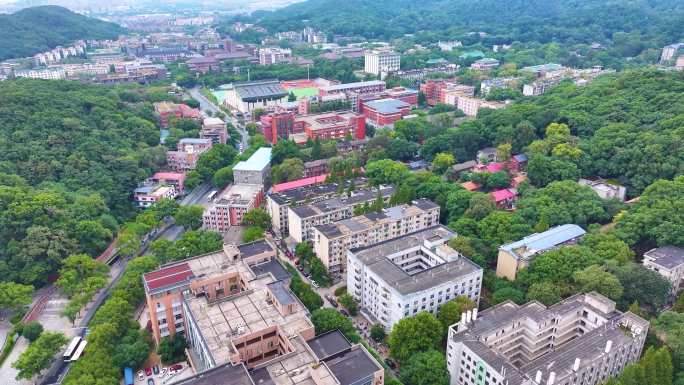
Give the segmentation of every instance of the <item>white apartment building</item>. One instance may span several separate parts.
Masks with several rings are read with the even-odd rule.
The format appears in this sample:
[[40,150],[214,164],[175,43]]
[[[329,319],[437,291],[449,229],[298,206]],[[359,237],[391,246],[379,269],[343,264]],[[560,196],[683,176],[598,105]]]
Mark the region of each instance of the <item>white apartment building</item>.
[[478,304],[482,280],[483,269],[447,245],[448,241],[457,235],[444,226],[438,225],[371,246],[348,250],[347,255],[347,290],[360,304],[361,312],[368,318],[383,325],[387,331],[401,319],[426,311],[436,314],[443,304],[459,296],[466,296]]
[[400,62],[401,54],[388,50],[369,50],[364,53],[364,72],[371,74],[378,75],[382,77],[387,74],[396,71],[400,70]]
[[15,76],[19,78],[31,78],[36,79],[55,80],[66,79],[66,73],[64,69],[59,67],[50,68],[39,69],[21,70],[16,70],[14,73]]
[[675,295],[678,293],[684,278],[684,249],[673,246],[665,246],[649,250],[643,254],[643,266],[658,273],[668,280],[672,286],[672,294]]
[[329,271],[334,272],[343,272],[346,268],[346,256],[349,249],[373,245],[391,239],[395,238],[439,224],[440,207],[427,199],[420,199],[411,203],[384,209],[380,212],[373,212],[325,225],[314,226],[313,247],[314,251]]
[[614,183],[610,183],[600,178],[591,180],[589,179],[579,179],[578,183],[589,187],[593,190],[603,199],[616,199],[623,202],[625,201],[626,192],[626,188],[624,186]]
[[549,307],[535,301],[520,306],[511,301],[507,301],[478,313],[477,309],[462,314],[460,322],[450,327],[447,342],[447,363],[451,385],[597,385],[620,373],[626,365],[636,362],[640,357],[649,327],[649,322],[630,312],[622,313],[617,310],[613,301],[595,292],[578,294]]
[[259,63],[262,65],[268,65],[279,64],[284,62],[288,62],[292,57],[292,53],[291,49],[274,47],[267,47],[259,49]]
[[311,204],[288,208],[288,230],[290,235],[296,242],[300,243],[312,239],[314,227],[318,225],[323,225],[349,218],[353,216],[356,208],[367,203],[371,205],[380,195],[386,205],[394,192],[393,186],[381,186],[375,190],[371,188],[358,190],[353,192],[348,196],[346,195],[325,200]]

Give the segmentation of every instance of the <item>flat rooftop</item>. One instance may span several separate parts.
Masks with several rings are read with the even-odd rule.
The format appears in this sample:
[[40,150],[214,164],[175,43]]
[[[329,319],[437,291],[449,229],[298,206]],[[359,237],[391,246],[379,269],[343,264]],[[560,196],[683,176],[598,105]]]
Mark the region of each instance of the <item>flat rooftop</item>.
[[255,385],[246,368],[243,364],[235,365],[228,363],[205,371],[183,380],[176,382],[171,382],[175,385],[215,385],[219,384],[224,385]]
[[266,262],[263,262],[258,264],[250,265],[250,269],[253,271],[256,276],[262,276],[260,275],[271,273],[276,280],[285,280],[291,277],[290,273],[287,271],[277,259],[271,259]]
[[425,241],[442,246],[449,240],[457,235],[443,225],[439,225],[397,238],[382,242],[371,246],[348,250],[353,254],[370,270],[401,294],[407,294],[429,289],[447,282],[456,280],[460,277],[483,269],[465,257],[460,256],[452,260],[434,266],[413,274],[407,272],[387,257],[390,255],[414,249],[417,251],[424,247]]
[[323,361],[332,356],[337,355],[351,348],[351,344],[339,330],[334,330],[319,335],[307,342],[307,343],[318,359]]
[[[370,201],[378,197],[378,189],[372,189],[362,189],[354,191],[351,196],[346,196],[346,194],[341,197],[332,198],[311,204],[291,208],[291,210],[301,218],[307,218],[316,216],[328,212],[336,210],[363,202]],[[390,197],[394,192],[394,187],[390,186],[380,186],[379,191],[383,198]]]
[[544,232],[530,235],[518,241],[501,246],[500,248],[508,252],[516,258],[527,258],[550,249],[586,234],[586,231],[577,225],[573,224],[567,224],[554,227]]
[[360,117],[362,116],[352,112],[346,111],[344,112],[328,112],[319,114],[300,116],[297,120],[305,123],[313,131],[333,128],[341,126],[348,126],[353,118]]
[[[335,193],[341,189],[338,183],[328,183],[326,184],[321,184],[307,185],[299,187],[291,188],[277,192],[274,191],[269,195],[271,199],[280,205],[291,203],[297,203],[308,199],[309,200]],[[355,186],[359,188],[367,185],[367,178],[357,178],[353,180]],[[342,189],[344,191],[351,181],[345,181],[345,185]]]
[[373,86],[377,86],[382,85],[383,87],[386,83],[380,80],[375,80],[371,81],[367,81],[347,83],[334,85],[326,87],[322,87],[322,90],[329,92],[341,91],[346,90],[351,88],[355,88]]
[[664,246],[650,250],[643,255],[646,257],[654,259],[654,263],[669,269],[676,267],[684,263],[684,248],[680,248],[675,246]]
[[233,184],[229,186],[221,192],[218,199],[215,199],[215,202],[206,209],[212,208],[217,204],[238,204],[246,205],[253,200],[262,189],[260,185]]
[[410,108],[412,106],[410,104],[400,100],[396,99],[388,98],[383,99],[375,100],[364,103],[365,106],[378,112],[382,114],[391,114],[398,113],[402,111],[402,109]]
[[326,364],[337,379],[341,385],[350,385],[360,383],[360,381],[374,375],[374,373],[382,369],[368,353],[364,349],[356,348],[343,355],[327,360]]
[[277,80],[265,80],[263,81],[259,81],[235,83],[232,85],[241,99],[246,102],[255,101],[263,99],[276,99],[284,97],[288,95],[288,93]]
[[288,182],[277,184],[273,186],[271,191],[274,193],[282,192],[288,190],[318,184],[324,183],[327,178],[328,174],[321,175],[305,178],[300,179]]
[[233,171],[262,171],[270,164],[271,158],[272,149],[269,147],[260,147],[248,160],[239,162],[234,166]]

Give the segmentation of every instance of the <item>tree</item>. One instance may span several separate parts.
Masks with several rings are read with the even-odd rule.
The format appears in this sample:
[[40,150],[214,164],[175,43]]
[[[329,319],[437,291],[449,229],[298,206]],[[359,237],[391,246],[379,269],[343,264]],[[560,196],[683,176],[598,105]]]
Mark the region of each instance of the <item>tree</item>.
[[130,367],[134,369],[140,368],[149,355],[150,345],[148,341],[150,337],[145,331],[131,328],[116,347],[114,354],[112,358],[116,366],[122,370],[126,367]]
[[448,332],[448,328],[452,325],[460,321],[462,313],[475,308],[475,303],[471,301],[468,297],[463,296],[459,296],[447,302],[440,307],[437,317],[442,325],[444,336]]
[[182,206],[179,208],[174,216],[177,225],[185,227],[187,229],[196,230],[202,226],[202,219],[204,211],[203,206],[199,205],[190,205],[188,206]]
[[190,190],[193,189],[202,183],[202,177],[198,171],[196,170],[191,170],[193,171],[189,171],[186,175],[185,183],[185,187]]
[[24,325],[21,333],[25,338],[31,342],[33,342],[37,340],[43,331],[43,327],[38,321],[34,321]]
[[447,371],[447,365],[445,355],[436,350],[431,349],[426,351],[417,353],[410,358],[406,363],[401,365],[400,377],[404,384],[409,385],[449,385],[449,375]]
[[243,236],[243,242],[246,243],[254,242],[254,241],[265,238],[264,237],[264,231],[262,228],[255,226],[250,226],[244,231]]
[[649,306],[652,311],[657,311],[667,303],[671,290],[671,284],[666,279],[656,272],[634,263],[629,263],[625,265],[618,265],[614,263],[606,264],[607,271],[615,275],[620,282],[623,288],[623,294],[618,303],[619,307],[626,308],[630,304],[636,301],[640,304]]
[[103,263],[96,260],[85,254],[74,254],[63,260],[62,267],[59,272],[60,276],[56,283],[65,294],[70,297],[82,292],[89,286],[96,286],[95,290],[105,286],[108,275],[108,267]]
[[617,301],[623,294],[623,289],[619,280],[613,275],[600,266],[596,265],[592,265],[582,270],[575,272],[573,276],[574,281],[578,285],[581,292],[586,292],[595,291]]
[[379,160],[377,161],[366,163],[366,175],[374,185],[387,184],[396,184],[407,179],[410,175],[408,168],[402,164],[388,159]]
[[212,178],[212,183],[215,187],[220,188],[224,188],[233,182],[233,170],[231,166],[227,166],[219,169],[215,172]]
[[339,297],[339,301],[341,305],[345,307],[348,311],[350,315],[355,316],[358,314],[358,305],[356,301],[352,296],[347,293],[346,293]]
[[317,335],[323,333],[334,330],[340,330],[351,342],[358,342],[360,339],[350,319],[344,316],[335,309],[327,308],[321,308],[312,312],[311,320],[314,325],[315,329]]
[[48,367],[50,363],[54,360],[57,353],[67,341],[66,337],[62,333],[48,332],[44,332],[20,355],[17,361],[12,364],[12,367],[18,370],[16,379],[29,379],[38,374],[43,370]]
[[505,287],[495,291],[492,296],[492,300],[494,304],[497,304],[505,301],[510,300],[518,304],[522,304],[524,301],[524,293],[517,289],[510,287]]
[[408,361],[414,354],[431,349],[436,349],[442,339],[442,327],[440,322],[431,314],[427,312],[420,312],[416,316],[404,318],[395,324],[389,336],[388,343],[392,357],[396,359],[402,364]]
[[185,339],[182,335],[177,334],[173,337],[168,336],[162,338],[157,349],[157,353],[160,355],[162,362],[169,364],[178,362],[184,359],[185,355],[184,351],[187,346],[187,343]]
[[32,299],[31,297],[35,288],[30,285],[25,285],[12,282],[0,282],[0,308],[15,311],[18,309],[31,303]]
[[560,301],[561,297],[561,292],[559,287],[553,283],[549,282],[539,282],[531,285],[527,292],[527,296],[528,300],[536,300],[548,306],[556,303]]
[[294,141],[288,140],[280,140],[273,146],[272,151],[271,162],[272,166],[278,165],[282,163],[285,159],[292,158],[302,158],[298,145]]
[[271,218],[267,211],[261,208],[253,208],[244,214],[243,219],[243,225],[250,226],[255,226],[265,230],[271,228]]
[[289,158],[284,160],[281,164],[274,166],[271,170],[271,174],[273,182],[277,183],[287,182],[303,178],[304,172],[304,163],[302,159],[296,158]]
[[450,167],[455,163],[455,160],[453,154],[447,153],[437,153],[432,162],[432,167],[435,172],[439,174],[442,174]]
[[[199,174],[202,180],[210,180],[218,170],[230,166],[237,155],[235,148],[227,144],[214,144],[208,151],[204,152],[200,155],[195,169]],[[186,185],[187,183],[187,177],[186,179]]]
[[370,332],[370,338],[377,342],[381,342],[385,339],[386,335],[386,333],[384,327],[380,324],[375,324],[371,327]]

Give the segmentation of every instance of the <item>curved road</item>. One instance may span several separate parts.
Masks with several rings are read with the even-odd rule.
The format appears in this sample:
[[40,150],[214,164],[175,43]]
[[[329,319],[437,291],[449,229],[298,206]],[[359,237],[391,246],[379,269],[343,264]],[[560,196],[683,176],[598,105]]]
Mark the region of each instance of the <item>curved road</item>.
[[[189,95],[194,99],[200,103],[201,110],[206,111],[210,111],[213,115],[219,112],[223,112],[219,107],[201,93],[199,87],[195,87],[187,90]],[[240,133],[241,137],[241,142],[244,150],[249,146],[249,135],[245,129],[235,117],[231,115],[227,117],[230,122],[236,129]]]

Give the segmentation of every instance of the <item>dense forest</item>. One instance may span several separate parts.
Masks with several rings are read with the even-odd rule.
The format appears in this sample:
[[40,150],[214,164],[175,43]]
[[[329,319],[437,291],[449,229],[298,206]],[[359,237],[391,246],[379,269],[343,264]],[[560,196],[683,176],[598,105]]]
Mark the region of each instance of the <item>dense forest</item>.
[[63,258],[76,252],[96,255],[105,248],[116,232],[119,224],[133,213],[130,195],[132,189],[164,161],[164,151],[159,145],[159,132],[150,102],[167,96],[165,92],[156,92],[149,88],[145,93],[132,89],[87,85],[75,82],[32,80],[25,79],[0,83],[0,275],[2,279],[39,285],[58,269]]
[[0,14],[0,41],[0,60],[12,58],[32,56],[37,53],[54,48],[59,45],[65,45],[81,39],[111,39],[116,38],[126,30],[116,24],[95,19],[74,13],[65,8],[57,6],[41,6],[23,9],[13,14],[6,15]]

